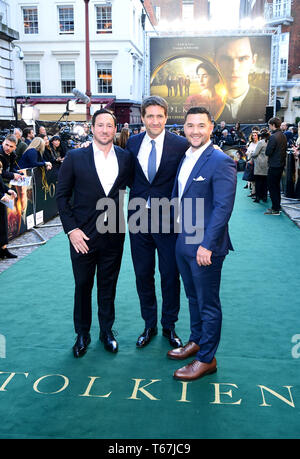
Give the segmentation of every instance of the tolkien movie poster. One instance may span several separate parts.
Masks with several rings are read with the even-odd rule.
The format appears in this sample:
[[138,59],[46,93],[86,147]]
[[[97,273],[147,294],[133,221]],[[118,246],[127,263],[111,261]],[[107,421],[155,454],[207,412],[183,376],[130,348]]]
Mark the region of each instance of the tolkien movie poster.
[[169,104],[169,111],[168,124],[183,124],[185,112],[192,106],[204,106],[209,110],[216,122],[223,120],[229,123],[257,124],[265,122],[265,114],[269,99],[269,93],[271,42],[271,36],[239,36],[227,37],[172,37],[150,38],[150,94],[163,96]]

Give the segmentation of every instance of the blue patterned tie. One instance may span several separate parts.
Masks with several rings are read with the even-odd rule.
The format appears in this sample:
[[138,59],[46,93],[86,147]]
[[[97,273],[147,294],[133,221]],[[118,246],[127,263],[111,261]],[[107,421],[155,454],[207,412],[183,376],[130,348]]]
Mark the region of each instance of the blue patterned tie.
[[148,179],[151,184],[156,174],[156,150],[155,141],[151,139],[152,147],[148,160]]

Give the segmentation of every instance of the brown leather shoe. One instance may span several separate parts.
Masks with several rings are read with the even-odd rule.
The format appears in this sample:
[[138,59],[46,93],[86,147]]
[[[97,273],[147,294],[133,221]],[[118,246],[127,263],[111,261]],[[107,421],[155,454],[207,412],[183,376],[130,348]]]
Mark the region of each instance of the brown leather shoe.
[[209,374],[215,373],[217,370],[217,363],[214,357],[211,363],[206,363],[195,360],[189,364],[177,370],[173,375],[174,379],[185,381],[191,381],[202,377]]
[[185,346],[174,349],[168,351],[167,355],[170,359],[179,360],[183,360],[189,357],[196,355],[200,348],[196,343],[192,342],[188,342]]

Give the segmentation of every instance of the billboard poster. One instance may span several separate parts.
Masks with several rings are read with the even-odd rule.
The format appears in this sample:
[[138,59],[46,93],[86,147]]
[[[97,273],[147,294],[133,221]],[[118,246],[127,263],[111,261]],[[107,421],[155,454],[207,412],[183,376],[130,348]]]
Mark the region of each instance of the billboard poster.
[[183,124],[185,112],[192,106],[204,106],[209,110],[215,121],[222,120],[231,123],[259,124],[265,122],[265,114],[269,99],[271,36],[248,36],[241,35],[229,37],[214,36],[206,37],[150,37],[150,94],[164,97],[169,105],[168,124]]

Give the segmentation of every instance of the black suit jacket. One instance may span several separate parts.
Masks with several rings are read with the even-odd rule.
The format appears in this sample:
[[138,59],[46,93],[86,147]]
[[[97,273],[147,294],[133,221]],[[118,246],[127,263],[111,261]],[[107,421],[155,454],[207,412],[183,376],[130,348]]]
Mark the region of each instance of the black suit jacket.
[[65,233],[79,227],[90,239],[87,243],[90,248],[97,246],[97,241],[101,235],[97,229],[97,219],[105,210],[105,208],[97,210],[97,203],[100,199],[107,198],[111,198],[116,205],[116,231],[118,234],[119,229],[124,227],[124,222],[123,207],[119,211],[119,205],[123,206],[123,202],[119,202],[119,190],[126,190],[126,186],[129,184],[132,172],[132,159],[129,153],[114,145],[119,167],[119,172],[114,184],[107,197],[106,196],[98,176],[95,164],[92,143],[86,148],[80,148],[69,151],[66,156],[59,171],[56,197],[59,212]]

